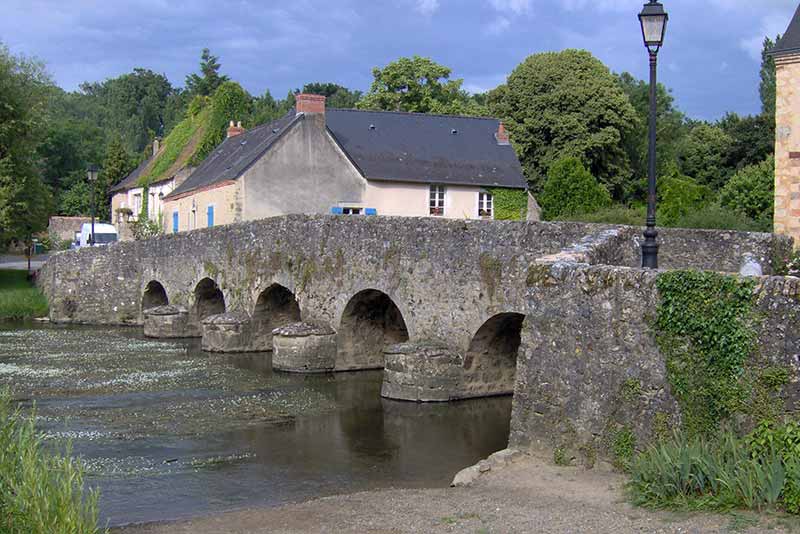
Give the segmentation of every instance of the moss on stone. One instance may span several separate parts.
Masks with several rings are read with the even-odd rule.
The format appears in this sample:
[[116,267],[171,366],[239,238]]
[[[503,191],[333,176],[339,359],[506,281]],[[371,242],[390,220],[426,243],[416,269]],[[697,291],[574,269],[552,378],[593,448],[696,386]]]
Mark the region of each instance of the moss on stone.
[[533,264],[528,267],[526,282],[527,287],[546,287],[555,285],[555,280],[552,276],[550,266],[541,264]]
[[481,280],[488,293],[490,298],[494,298],[496,291],[500,287],[502,272],[502,262],[498,259],[486,253],[481,253],[479,260],[480,272]]
[[672,416],[665,412],[656,412],[653,417],[652,430],[652,435],[655,440],[664,441],[670,437],[672,430]]
[[634,378],[628,378],[623,383],[620,389],[620,395],[622,399],[629,403],[638,400],[642,393],[642,386],[640,381]]
[[209,276],[210,278],[215,279],[219,276],[220,270],[213,262],[208,261],[204,261],[203,265],[205,274]]
[[613,433],[610,443],[610,447],[613,457],[615,467],[621,470],[627,470],[629,464],[635,453],[636,437],[632,429],[628,426],[623,426]]

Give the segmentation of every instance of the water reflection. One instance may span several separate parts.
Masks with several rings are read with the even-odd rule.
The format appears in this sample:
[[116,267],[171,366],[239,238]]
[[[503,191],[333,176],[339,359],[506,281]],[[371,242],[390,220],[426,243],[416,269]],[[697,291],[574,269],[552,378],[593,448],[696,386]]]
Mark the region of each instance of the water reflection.
[[[246,506],[278,505],[336,493],[376,488],[445,486],[460,469],[507,445],[511,397],[472,400],[446,404],[418,404],[380,399],[381,371],[319,375],[272,373],[269,354],[216,355],[200,352],[198,341],[162,343],[146,341],[133,330],[63,329],[29,329],[3,327],[0,333],[0,385],[8,384],[21,396],[29,396],[37,402],[43,429],[73,437],[75,451],[84,457],[92,474],[90,482],[101,487],[101,516],[112,524],[180,518]],[[25,371],[33,378],[24,382],[16,374]]]

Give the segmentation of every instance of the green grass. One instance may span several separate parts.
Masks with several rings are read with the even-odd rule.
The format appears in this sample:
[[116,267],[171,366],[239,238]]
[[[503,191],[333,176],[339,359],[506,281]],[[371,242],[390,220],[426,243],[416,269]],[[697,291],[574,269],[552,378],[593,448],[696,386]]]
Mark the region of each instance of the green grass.
[[0,392],[0,534],[94,534],[100,532],[97,526],[97,507],[98,493],[94,491],[84,494],[82,465],[68,455],[64,456],[50,452],[44,448],[41,435],[34,427],[35,414],[26,416],[12,406],[8,390]]
[[157,181],[165,177],[164,175],[176,162],[186,147],[191,141],[196,133],[204,126],[208,119],[209,113],[209,109],[207,108],[202,110],[199,114],[193,117],[189,116],[175,126],[170,133],[164,140],[164,150],[157,158],[151,169],[146,176],[139,178],[139,185],[146,185]]
[[27,275],[26,271],[10,270],[0,270],[0,321],[7,320],[23,320],[46,316],[49,310],[47,300],[40,290],[27,280]]

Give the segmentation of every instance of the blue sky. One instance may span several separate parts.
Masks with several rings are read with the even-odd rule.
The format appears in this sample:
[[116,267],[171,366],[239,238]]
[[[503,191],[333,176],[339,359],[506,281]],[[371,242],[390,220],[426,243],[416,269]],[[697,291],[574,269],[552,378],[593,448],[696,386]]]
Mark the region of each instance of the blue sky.
[[[290,0],[275,2],[271,0],[3,0],[0,39],[16,54],[34,55],[45,61],[56,82],[66,89],[76,89],[79,83],[113,77],[140,66],[166,74],[174,84],[182,85],[186,74],[197,69],[201,48],[208,46],[221,58],[224,73],[243,84],[254,95],[269,89],[276,98],[309,81],[331,81],[362,90],[369,88],[372,69],[400,56],[417,54],[430,57],[452,68],[454,77],[463,78],[467,89],[478,92],[495,87],[530,53],[568,48],[586,48],[617,72],[627,70],[640,77],[647,75],[647,62],[636,17],[643,0]],[[660,80],[672,88],[679,107],[695,118],[716,119],[729,110],[745,114],[759,111],[758,83],[759,53],[763,36],[784,32],[799,0],[662,0],[671,17],[666,44],[660,55]]]

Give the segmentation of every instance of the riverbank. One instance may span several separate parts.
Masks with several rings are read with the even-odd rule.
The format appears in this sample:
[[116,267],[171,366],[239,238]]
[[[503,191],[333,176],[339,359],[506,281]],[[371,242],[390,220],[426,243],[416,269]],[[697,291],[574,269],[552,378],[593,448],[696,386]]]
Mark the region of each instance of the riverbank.
[[338,534],[539,533],[612,533],[616,534],[696,532],[709,533],[754,533],[768,531],[776,534],[800,531],[800,521],[791,517],[763,514],[682,514],[636,508],[626,502],[624,491],[625,477],[609,470],[558,467],[532,456],[525,456],[509,466],[484,474],[471,487],[415,490],[378,490],[330,497],[280,507],[235,511],[187,521],[131,526],[114,530],[113,534],[208,534],[222,532],[233,534],[283,534],[334,533]]
[[48,304],[46,298],[41,292],[27,277],[27,272],[22,270],[0,269],[0,321],[25,320],[47,316],[48,312]]

